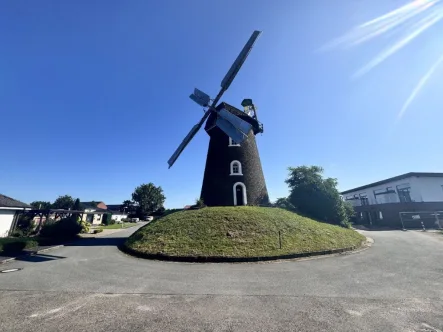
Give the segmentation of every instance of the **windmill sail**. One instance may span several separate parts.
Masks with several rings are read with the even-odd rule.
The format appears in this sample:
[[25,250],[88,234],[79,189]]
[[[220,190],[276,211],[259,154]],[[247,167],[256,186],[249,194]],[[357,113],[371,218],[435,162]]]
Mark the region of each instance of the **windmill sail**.
[[221,82],[221,86],[222,90],[227,90],[237,74],[242,66],[253,47],[257,39],[260,35],[262,31],[254,31],[248,41],[245,45],[242,50],[225,76]]
[[217,112],[218,116],[216,122],[216,126],[218,127],[227,135],[233,140],[238,143],[241,143],[247,138],[248,134],[252,128],[251,124],[243,120],[239,117],[233,114],[225,109],[221,109],[221,110]]
[[216,125],[228,136],[234,141],[237,143],[241,143],[248,137],[245,134],[236,128],[228,121],[224,119],[219,117],[216,121]]
[[235,128],[247,136],[252,127],[252,125],[239,117],[235,115],[223,108],[219,111],[217,113],[220,117],[232,124]]
[[202,118],[199,123],[195,125],[187,135],[182,142],[168,161],[169,167],[170,169],[175,162],[179,156],[198,131],[200,129],[204,122],[206,120],[210,113],[209,109]]

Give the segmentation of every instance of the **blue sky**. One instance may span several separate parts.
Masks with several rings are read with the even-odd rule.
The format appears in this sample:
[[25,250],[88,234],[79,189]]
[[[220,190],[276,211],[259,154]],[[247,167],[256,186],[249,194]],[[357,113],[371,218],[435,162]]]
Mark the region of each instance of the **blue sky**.
[[420,79],[443,51],[437,26],[428,31],[372,71],[357,79],[350,78],[355,72],[383,49],[390,41],[388,36],[354,48],[317,51],[325,44],[357,25],[402,5],[405,1],[368,0],[260,1],[178,1],[37,1],[7,0],[0,3],[0,140],[2,144],[0,162],[0,193],[28,202],[35,200],[54,200],[58,195],[69,194],[82,200],[101,200],[109,204],[127,200],[137,185],[150,182],[162,186],[167,197],[166,206],[171,208],[193,203],[200,193],[209,136],[200,131],[172,168],[168,169],[167,160],[190,129],[201,118],[202,110],[187,97],[195,86],[214,96],[218,91],[221,79],[254,29],[264,31],[236,79],[222,100],[238,106],[243,98],[251,97],[259,108],[258,115],[266,130],[257,139],[266,180],[271,199],[285,196],[288,190],[284,182],[288,166],[319,165],[324,167],[327,176],[338,178],[341,190],[411,171],[443,171],[441,91],[443,68],[435,72],[401,119],[397,121],[398,113]]

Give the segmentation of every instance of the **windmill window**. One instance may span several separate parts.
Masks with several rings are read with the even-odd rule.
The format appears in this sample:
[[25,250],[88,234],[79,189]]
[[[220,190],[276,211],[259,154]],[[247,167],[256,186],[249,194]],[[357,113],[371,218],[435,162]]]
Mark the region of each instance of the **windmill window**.
[[230,148],[232,146],[238,146],[236,147],[240,146],[240,144],[234,141],[233,141],[231,137],[229,137],[229,144]]
[[230,175],[243,175],[242,172],[242,167],[240,162],[236,160],[235,160],[231,162],[230,167]]

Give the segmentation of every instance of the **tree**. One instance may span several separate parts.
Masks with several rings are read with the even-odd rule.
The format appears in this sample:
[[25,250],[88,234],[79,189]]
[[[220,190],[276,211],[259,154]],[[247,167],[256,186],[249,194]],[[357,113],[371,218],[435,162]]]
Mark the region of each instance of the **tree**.
[[35,201],[30,203],[33,209],[39,209],[46,210],[51,208],[51,203],[48,201]]
[[135,211],[135,209],[134,202],[130,200],[124,200],[121,206],[120,210],[122,210],[119,212],[125,212],[129,214],[134,213]]
[[52,205],[52,208],[55,209],[63,209],[67,210],[72,208],[74,204],[74,201],[72,197],[68,195],[63,195],[65,196],[60,196],[56,199]]
[[323,168],[318,166],[301,166],[295,168],[289,167],[289,176],[285,182],[289,185],[290,192],[288,200],[296,209],[300,213],[317,220],[344,226],[349,226],[350,211],[349,207],[346,207],[345,202],[341,199],[340,194],[337,188],[337,180],[332,178],[323,178]]
[[72,210],[79,211],[81,208],[81,206],[79,198],[77,198],[74,203],[72,207]]
[[152,182],[147,184],[143,184],[135,188],[135,189],[132,195],[132,198],[134,202],[138,203],[137,212],[140,217],[150,214],[158,209],[163,206],[165,199],[162,188],[160,186],[156,187]]
[[295,211],[296,210],[292,203],[286,198],[282,197],[284,198],[278,198],[274,204],[274,206],[291,211]]

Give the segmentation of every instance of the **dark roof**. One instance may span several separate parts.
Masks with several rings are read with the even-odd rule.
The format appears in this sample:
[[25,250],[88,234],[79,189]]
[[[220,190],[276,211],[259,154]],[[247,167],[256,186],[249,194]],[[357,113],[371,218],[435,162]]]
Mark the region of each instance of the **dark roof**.
[[112,204],[108,205],[107,203],[106,207],[107,205],[108,210],[118,212],[120,212],[120,210],[122,206],[121,204]]
[[0,194],[0,207],[9,207],[26,208],[30,208],[31,206],[27,204],[9,197]]
[[81,208],[85,209],[89,209],[93,208],[96,209],[98,204],[103,202],[97,201],[90,201],[88,202],[80,202],[80,204]]
[[443,173],[421,172],[410,172],[397,176],[393,177],[383,180],[369,184],[351,189],[341,192],[341,194],[346,194],[351,192],[358,191],[372,187],[373,187],[387,183],[394,181],[412,177],[443,177]]

